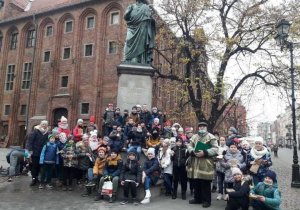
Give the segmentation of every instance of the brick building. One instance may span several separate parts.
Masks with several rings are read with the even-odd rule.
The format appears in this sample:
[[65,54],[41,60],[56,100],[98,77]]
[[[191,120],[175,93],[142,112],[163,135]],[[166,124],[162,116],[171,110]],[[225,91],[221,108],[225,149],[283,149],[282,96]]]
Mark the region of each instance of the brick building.
[[[8,1],[0,1],[0,118],[0,142],[6,139],[9,145],[21,145],[25,135],[26,111],[29,106],[29,122],[28,127],[29,131],[43,119],[48,120],[50,125],[54,127],[62,115],[68,118],[70,129],[74,127],[78,118],[82,118],[86,123],[92,114],[96,118],[97,124],[101,126],[101,117],[108,103],[116,104],[117,96],[118,77],[116,67],[122,61],[123,45],[126,34],[126,26],[122,17],[127,6],[136,1],[106,0],[102,1],[92,0],[36,0],[31,3],[27,0],[12,0]],[[147,107],[156,106],[166,109],[173,108],[178,105],[172,102],[176,96],[175,92],[170,96],[170,92],[164,91],[164,82],[160,79],[154,79],[153,102]],[[156,54],[154,66],[159,66],[164,61]],[[32,75],[32,82],[31,90],[29,95],[30,79]],[[28,96],[30,95],[30,100],[28,104]],[[165,101],[166,97],[171,100]]]

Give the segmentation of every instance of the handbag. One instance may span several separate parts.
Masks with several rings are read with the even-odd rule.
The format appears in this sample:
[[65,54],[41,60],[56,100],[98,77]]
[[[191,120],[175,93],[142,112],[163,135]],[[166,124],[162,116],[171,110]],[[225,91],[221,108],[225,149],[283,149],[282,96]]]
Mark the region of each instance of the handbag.
[[101,195],[109,195],[107,196],[112,197],[113,191],[113,183],[110,181],[105,181],[102,187],[101,191]]

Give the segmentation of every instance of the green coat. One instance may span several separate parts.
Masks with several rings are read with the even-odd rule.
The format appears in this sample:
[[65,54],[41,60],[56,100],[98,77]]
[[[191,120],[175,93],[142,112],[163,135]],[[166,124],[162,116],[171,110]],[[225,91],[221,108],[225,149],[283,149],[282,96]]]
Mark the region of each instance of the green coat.
[[[280,206],[281,200],[280,194],[277,188],[278,185],[277,183],[273,183],[273,185],[272,186],[268,186],[263,183],[261,183],[259,189],[257,185],[250,190],[250,193],[258,195],[261,195],[265,197],[265,205],[270,209],[276,210],[280,210]],[[276,189],[273,194],[273,187],[275,187]]]
[[[213,156],[217,155],[218,147],[217,141],[214,135],[211,134],[207,132],[208,133],[202,134],[196,134],[192,136],[188,149],[190,156],[187,161],[188,175],[189,178],[196,179],[212,180],[215,178],[214,175],[214,162],[212,158]],[[198,141],[200,141],[211,146],[211,148],[206,150],[204,156],[200,157],[196,157],[194,154],[195,145],[196,145]]]

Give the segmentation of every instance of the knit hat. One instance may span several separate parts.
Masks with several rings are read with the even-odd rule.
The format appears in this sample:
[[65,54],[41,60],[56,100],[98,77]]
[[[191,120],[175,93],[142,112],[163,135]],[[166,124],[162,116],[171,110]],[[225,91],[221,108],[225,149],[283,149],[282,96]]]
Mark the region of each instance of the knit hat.
[[[175,138],[177,137],[171,137],[170,140],[170,144],[173,143],[175,143],[177,139]],[[181,138],[181,140],[182,140],[182,139]]]
[[249,146],[249,142],[245,140],[243,141],[242,141],[241,145],[245,145]]
[[136,107],[138,108],[142,108],[141,105],[137,104]]
[[152,110],[152,111],[156,110],[157,112],[157,107],[153,107]]
[[231,140],[228,146],[229,147],[232,145],[236,145],[234,146],[238,147],[239,141],[236,137],[234,140]]
[[[183,142],[183,141],[182,137],[178,136],[176,138],[176,142],[179,141]],[[172,138],[173,138],[173,137],[172,136]]]
[[113,105],[114,104],[110,103],[109,102],[108,107],[113,106]]
[[29,150],[25,150],[24,156],[26,157],[24,158],[28,158],[27,159],[31,157],[31,154],[27,151]]
[[88,135],[87,134],[83,134],[82,139],[83,141],[88,140]]
[[170,143],[170,140],[168,139],[164,139],[163,143],[167,144],[169,147]]
[[105,154],[107,150],[105,149],[107,148],[101,147],[98,148],[98,154],[100,150],[101,151],[104,151]]
[[92,136],[96,136],[97,138],[97,132],[95,131],[90,131],[91,138]]
[[263,139],[258,137],[259,138],[255,139],[254,143],[259,142],[262,144],[263,144]]
[[78,119],[77,124],[82,123],[83,123],[83,120],[82,119]]
[[276,175],[277,174],[273,171],[270,170],[266,171],[265,176],[266,177],[268,177],[272,179],[274,183],[277,182]]
[[110,140],[108,136],[104,136],[103,138],[103,142],[104,141],[108,142]]
[[60,121],[63,122],[67,122],[67,118],[63,116],[62,116]]
[[181,126],[178,130],[179,132],[183,132],[184,131],[182,127]]
[[49,141],[51,137],[54,137],[55,139],[55,135],[51,133],[51,134],[48,135],[48,139]]
[[120,108],[118,107],[114,110],[116,110],[120,111]]
[[147,151],[147,155],[150,154],[155,155],[155,149],[153,148],[149,148]]
[[91,122],[95,122],[95,117],[93,116],[91,116],[89,120]]
[[239,168],[235,167],[233,168],[232,169],[232,175],[239,174],[243,175],[243,174]]
[[186,127],[188,128],[185,128],[185,132],[188,133],[192,133],[192,129],[190,127]]
[[171,126],[171,122],[170,121],[166,121],[165,124],[165,126]]
[[71,139],[72,140],[75,141],[75,137],[71,135],[70,135],[67,140],[68,143]]
[[53,129],[51,132],[54,136],[60,133],[58,131],[57,129]]
[[110,153],[110,154],[115,153],[118,155],[119,153],[118,149],[115,148],[111,150]]
[[237,130],[233,127],[231,127],[227,130],[230,131],[231,131],[235,134],[237,134]]
[[40,124],[40,125],[45,124],[47,127],[48,125],[48,121],[44,120],[42,120]]
[[129,157],[129,156],[133,154],[136,158],[137,156],[137,151],[134,149],[130,151],[127,156]]
[[199,122],[198,125],[198,127],[203,126],[208,127],[208,124],[205,122]]

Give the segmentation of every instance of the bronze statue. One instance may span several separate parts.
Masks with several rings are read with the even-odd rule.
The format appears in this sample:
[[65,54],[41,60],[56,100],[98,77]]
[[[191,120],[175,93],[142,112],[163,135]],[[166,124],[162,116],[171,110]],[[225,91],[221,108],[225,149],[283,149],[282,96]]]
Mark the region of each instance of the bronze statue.
[[142,0],[137,0],[136,4],[130,5],[127,8],[124,15],[124,18],[127,24],[127,34],[126,41],[124,49],[124,58],[123,62],[128,63],[133,63],[150,64],[153,60],[153,49],[155,45],[156,26],[155,21],[152,17],[150,6],[146,4],[144,4]]

